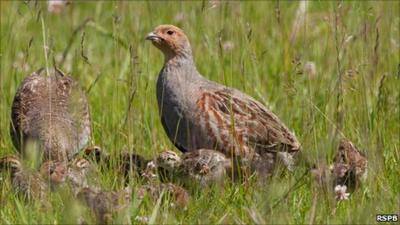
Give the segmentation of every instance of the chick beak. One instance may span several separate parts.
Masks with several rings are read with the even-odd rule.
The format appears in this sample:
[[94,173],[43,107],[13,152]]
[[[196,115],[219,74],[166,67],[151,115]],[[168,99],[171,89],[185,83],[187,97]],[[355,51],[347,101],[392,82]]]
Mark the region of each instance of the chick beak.
[[153,32],[149,32],[151,33],[148,33],[145,39],[146,40],[157,41],[158,39],[162,39],[160,37]]

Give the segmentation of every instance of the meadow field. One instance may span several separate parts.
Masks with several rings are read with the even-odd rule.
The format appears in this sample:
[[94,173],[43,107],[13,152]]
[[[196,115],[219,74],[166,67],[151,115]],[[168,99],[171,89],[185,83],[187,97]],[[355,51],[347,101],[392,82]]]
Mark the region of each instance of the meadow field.
[[[112,156],[124,150],[134,151],[150,159],[165,148],[177,151],[164,132],[158,114],[155,87],[158,74],[163,64],[163,54],[144,39],[159,24],[173,24],[182,28],[190,39],[197,68],[207,78],[243,91],[266,105],[294,131],[303,147],[302,160],[318,164],[331,164],[340,138],[347,137],[368,156],[368,177],[362,187],[352,193],[347,201],[335,202],[334,196],[319,187],[307,171],[309,165],[301,161],[294,172],[277,173],[265,184],[242,185],[226,180],[224,187],[193,188],[188,206],[184,209],[172,207],[168,198],[157,202],[136,199],[135,192],[128,213],[133,223],[182,224],[361,224],[375,224],[375,214],[400,213],[400,3],[396,1],[312,1],[308,2],[264,1],[222,1],[153,2],[149,1],[74,1],[60,13],[49,13],[46,2],[1,1],[0,68],[0,156],[16,152],[9,134],[10,113],[13,96],[21,81],[28,75],[42,67],[53,67],[54,64],[77,80],[88,96],[93,127],[92,143],[100,146]],[[7,174],[0,174],[0,224],[55,224],[76,223],[77,216],[82,216],[89,222],[94,222],[91,213],[61,191],[51,193],[52,207],[43,208],[38,202],[25,201],[14,194]],[[105,190],[118,190],[124,186],[121,177],[116,171],[105,168],[98,177]],[[134,190],[142,181],[134,177],[131,183]]]

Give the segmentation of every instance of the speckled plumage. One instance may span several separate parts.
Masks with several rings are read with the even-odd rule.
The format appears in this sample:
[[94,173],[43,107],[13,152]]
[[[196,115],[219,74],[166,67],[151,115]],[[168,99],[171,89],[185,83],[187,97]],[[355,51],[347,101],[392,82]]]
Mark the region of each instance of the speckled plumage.
[[345,185],[351,190],[353,190],[359,186],[362,181],[366,179],[367,175],[367,167],[368,161],[365,155],[349,140],[345,139],[341,139],[337,152],[334,159],[334,163],[333,170],[335,177],[335,183],[339,185]]
[[94,168],[92,164],[87,160],[83,158],[79,157],[75,157],[70,163],[69,161],[68,168],[67,179],[73,193],[76,194],[83,188],[89,187],[90,186],[94,188],[97,188],[97,180],[95,183],[94,176],[89,176],[94,174]]
[[[218,84],[203,77],[198,71],[193,60],[192,51],[188,39],[181,29],[171,25],[160,25],[145,38],[151,40],[154,45],[164,53],[164,65],[159,75],[157,83],[157,96],[161,121],[168,136],[178,149],[184,152],[202,148],[209,149],[215,149],[223,153],[227,156],[235,156],[241,158],[241,163],[246,164],[254,160],[258,162],[252,168],[260,168],[262,173],[269,173],[272,171],[263,171],[275,165],[262,165],[269,162],[270,157],[267,153],[272,154],[273,161],[275,161],[277,152],[286,152],[294,156],[301,148],[300,143],[292,132],[283,124],[279,118],[259,102],[238,90]],[[264,155],[269,157],[264,160]],[[262,159],[265,163],[259,163]]]
[[49,185],[45,181],[43,175],[37,172],[29,170],[24,168],[19,158],[15,156],[11,155],[10,156],[6,156],[0,159],[0,171],[8,169],[10,173],[11,180],[11,184],[14,191],[21,196],[28,199],[37,199],[45,202],[46,197],[46,193],[49,189]]
[[341,139],[334,158],[333,164],[329,166],[323,165],[325,164],[315,165],[311,170],[311,174],[319,185],[325,188],[329,188],[339,194],[338,198],[346,197],[346,191],[352,192],[356,190],[367,177],[367,168],[368,161],[366,157],[350,140],[344,138]]
[[[84,204],[88,206],[94,214],[96,218],[96,222],[99,224],[108,224],[112,223],[112,217],[114,213],[118,213],[128,208],[129,204],[131,200],[131,190],[127,188],[119,191],[102,191],[87,187],[82,189],[77,195],[78,199],[80,199]],[[130,224],[130,222],[127,223]]]
[[38,143],[46,159],[65,161],[72,158],[89,140],[91,132],[91,124],[88,104],[84,93],[76,82],[70,77],[63,74],[58,70],[54,70],[48,77],[42,69],[26,77],[18,89],[14,98],[12,107],[10,132],[14,144],[18,151],[24,154],[33,150],[29,143]]
[[182,187],[178,185],[171,183],[163,183],[159,184],[146,184],[141,186],[137,191],[137,197],[140,199],[144,199],[147,195],[152,201],[156,201],[161,197],[161,193],[164,191],[167,195],[170,195],[172,201],[171,201],[174,205],[175,206],[182,209],[186,207],[188,205],[189,199],[189,195],[187,191]]
[[92,172],[90,163],[85,159],[76,156],[71,162],[67,163],[63,161],[49,160],[43,162],[38,170],[28,168],[24,167],[23,162],[20,158],[14,155],[10,155],[0,158],[0,172],[4,171],[8,169],[10,173],[11,184],[15,192],[29,199],[35,198],[47,203],[46,193],[56,189],[60,186],[68,185],[74,195],[76,195],[83,189],[89,187],[94,190],[99,190],[97,183],[89,182],[89,180],[93,181],[90,177],[90,172]]
[[225,157],[225,155],[219,152],[213,150],[205,149],[200,149],[192,151],[183,154],[181,157],[172,151],[165,151],[161,152],[157,158],[156,163],[157,167],[162,168],[174,175],[180,176],[184,181],[182,182],[198,182],[204,186],[216,183],[221,183],[226,175],[232,168],[231,160]]

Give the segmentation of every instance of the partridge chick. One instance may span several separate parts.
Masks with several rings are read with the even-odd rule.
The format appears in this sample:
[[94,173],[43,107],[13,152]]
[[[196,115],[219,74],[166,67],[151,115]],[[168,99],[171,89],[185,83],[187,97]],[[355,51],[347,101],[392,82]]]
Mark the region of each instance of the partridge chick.
[[108,224],[112,223],[113,214],[119,213],[128,208],[131,200],[131,193],[130,189],[126,188],[122,190],[118,191],[101,191],[92,189],[92,188],[88,187],[81,189],[77,196],[79,200],[81,200],[93,213],[95,216],[97,224]]
[[20,160],[15,156],[6,156],[0,159],[0,168],[2,172],[8,169],[11,175],[11,182],[12,186],[16,193],[20,194],[27,199],[38,199],[40,200],[45,199],[47,190],[48,191],[49,187],[43,178],[39,173],[33,171],[25,170]]
[[67,172],[67,167],[66,163],[58,161],[51,160],[47,161],[46,161],[41,165],[40,172],[46,183],[50,184],[50,186],[53,190],[59,186],[65,183],[68,171]]
[[191,181],[199,182],[202,186],[205,186],[214,183],[221,183],[223,180],[226,174],[232,168],[231,164],[231,160],[227,159],[222,153],[213,150],[205,149],[201,149],[188,152],[183,154],[182,157],[178,156],[175,152],[171,151],[164,151],[160,153],[157,159],[156,163],[158,167],[163,169],[171,173],[176,174],[183,175],[183,179],[187,179]]
[[[68,182],[74,194],[76,194],[83,188],[89,187],[89,183],[88,180],[90,174],[94,174],[94,169],[90,162],[89,161],[85,159],[80,157],[75,157],[68,165]],[[97,187],[97,184],[93,184],[96,182],[91,179],[91,181],[93,181],[90,185],[92,188]]]
[[171,196],[173,206],[183,209],[187,206],[189,199],[189,195],[187,191],[182,187],[178,185],[171,183],[160,183],[157,179],[157,167],[154,161],[150,161],[147,165],[146,169],[142,174],[145,183],[137,190],[137,195],[139,199],[143,199],[146,196],[150,196],[152,201],[156,201],[160,198],[162,191],[166,192],[167,194]]
[[156,184],[152,183],[154,184],[146,184],[141,186],[137,191],[137,195],[139,199],[143,199],[148,195],[153,202],[157,201],[160,197],[163,190],[166,194],[170,196],[172,201],[172,205],[170,206],[176,207],[181,209],[185,209],[187,207],[189,200],[189,195],[187,191],[187,190],[180,186],[172,183],[166,183]]
[[352,191],[356,189],[366,178],[367,174],[367,165],[368,161],[365,155],[350,141],[346,139],[342,139],[339,145],[338,150],[335,156],[334,161],[333,171],[335,176],[335,185],[346,185],[349,190]]

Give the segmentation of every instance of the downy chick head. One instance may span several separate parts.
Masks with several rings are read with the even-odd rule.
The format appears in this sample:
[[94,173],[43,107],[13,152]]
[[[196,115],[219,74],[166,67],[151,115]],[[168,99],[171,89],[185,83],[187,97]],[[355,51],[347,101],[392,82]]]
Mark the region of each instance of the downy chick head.
[[75,170],[79,171],[83,173],[86,173],[91,167],[91,163],[87,160],[83,158],[79,157],[75,157],[69,164],[69,168]]
[[67,175],[67,168],[65,163],[58,161],[50,160],[43,163],[40,169],[40,173],[45,180],[49,181],[52,187],[64,183]]
[[172,171],[177,169],[181,164],[181,158],[178,154],[174,152],[169,150],[164,150],[166,151],[161,152],[157,158],[156,161],[157,166],[160,168],[162,168],[168,171]]
[[10,171],[11,175],[13,175],[17,173],[22,171],[22,166],[21,162],[17,157],[13,155],[8,155],[10,156],[6,156],[0,159],[0,171],[4,171],[8,169]]
[[72,185],[74,192],[78,191],[80,188],[87,187],[87,175],[90,171],[91,167],[91,165],[89,161],[83,158],[79,157],[77,157],[72,160],[69,164],[68,169],[68,178],[70,185]]

